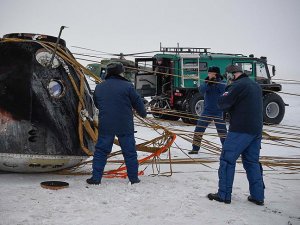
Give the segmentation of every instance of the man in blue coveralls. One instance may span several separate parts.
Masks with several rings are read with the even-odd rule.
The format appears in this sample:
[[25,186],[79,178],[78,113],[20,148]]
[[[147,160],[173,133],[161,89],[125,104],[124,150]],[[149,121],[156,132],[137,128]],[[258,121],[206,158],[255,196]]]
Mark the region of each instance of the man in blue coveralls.
[[192,151],[188,152],[190,154],[198,154],[203,134],[210,123],[214,121],[222,146],[225,140],[227,132],[226,124],[223,118],[223,111],[219,108],[217,104],[219,98],[223,95],[225,88],[225,83],[222,82],[223,78],[220,74],[220,70],[219,67],[213,66],[208,68],[208,75],[204,83],[200,85],[199,89],[200,93],[202,93],[204,97],[204,109],[199,119],[195,128],[193,142]]
[[89,184],[100,184],[105,166],[107,161],[107,157],[111,152],[115,136],[117,136],[121,147],[127,169],[128,177],[131,183],[132,184],[140,182],[138,175],[138,165],[134,134],[133,109],[142,117],[146,117],[146,112],[143,101],[134,88],[133,84],[123,77],[124,72],[124,68],[121,63],[115,62],[107,65],[105,81],[97,85],[94,94],[94,101],[96,106],[99,110],[99,134],[93,158],[93,176],[85,181]]
[[225,140],[220,158],[220,164],[218,173],[219,177],[219,188],[217,194],[210,193],[207,197],[211,200],[215,200],[219,202],[223,202],[227,204],[231,204],[231,195],[235,171],[236,161],[241,154],[243,166],[246,171],[247,177],[249,184],[250,195],[247,200],[258,205],[264,205],[264,187],[261,164],[259,162],[263,123],[262,90],[258,84],[252,80],[236,65],[229,65],[226,69],[228,79],[230,76],[233,81],[226,89],[223,95],[219,100],[219,107],[223,110],[228,112],[230,117],[230,122],[229,131]]

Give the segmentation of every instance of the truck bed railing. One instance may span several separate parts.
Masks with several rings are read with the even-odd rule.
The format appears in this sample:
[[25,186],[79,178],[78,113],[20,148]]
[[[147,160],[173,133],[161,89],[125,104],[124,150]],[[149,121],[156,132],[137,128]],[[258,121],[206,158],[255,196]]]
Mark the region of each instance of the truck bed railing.
[[203,48],[187,47],[179,47],[179,43],[177,47],[162,47],[161,42],[160,44],[160,51],[164,53],[167,52],[172,52],[177,54],[180,53],[206,53],[204,54],[210,53],[209,49],[211,48]]

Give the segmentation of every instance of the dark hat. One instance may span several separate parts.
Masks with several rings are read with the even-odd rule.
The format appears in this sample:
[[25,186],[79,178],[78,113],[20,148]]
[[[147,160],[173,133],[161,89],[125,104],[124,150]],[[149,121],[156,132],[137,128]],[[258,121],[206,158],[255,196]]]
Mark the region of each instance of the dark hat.
[[108,64],[106,68],[106,76],[117,75],[121,75],[125,70],[123,64],[119,62],[112,62]]
[[230,65],[226,67],[226,72],[229,73],[243,72],[243,71],[239,66],[235,65]]
[[208,72],[214,72],[218,74],[220,74],[220,70],[219,67],[213,66],[208,68]]
[[158,61],[162,61],[163,59],[163,57],[161,56],[156,56],[156,60]]

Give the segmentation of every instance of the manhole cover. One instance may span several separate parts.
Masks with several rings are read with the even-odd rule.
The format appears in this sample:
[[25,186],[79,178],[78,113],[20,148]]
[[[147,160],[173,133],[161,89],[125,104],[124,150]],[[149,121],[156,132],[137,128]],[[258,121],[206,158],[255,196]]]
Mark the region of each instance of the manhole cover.
[[69,187],[69,183],[60,181],[44,181],[46,182],[41,182],[40,186],[47,189],[56,190],[61,189]]

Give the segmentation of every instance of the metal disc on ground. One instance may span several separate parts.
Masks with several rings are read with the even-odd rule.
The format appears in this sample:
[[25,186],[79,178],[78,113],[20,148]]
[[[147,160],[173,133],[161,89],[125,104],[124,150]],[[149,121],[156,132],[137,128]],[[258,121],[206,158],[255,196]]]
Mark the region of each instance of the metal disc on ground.
[[40,186],[47,189],[56,190],[61,189],[69,187],[69,183],[60,181],[44,181],[46,182],[41,182]]

